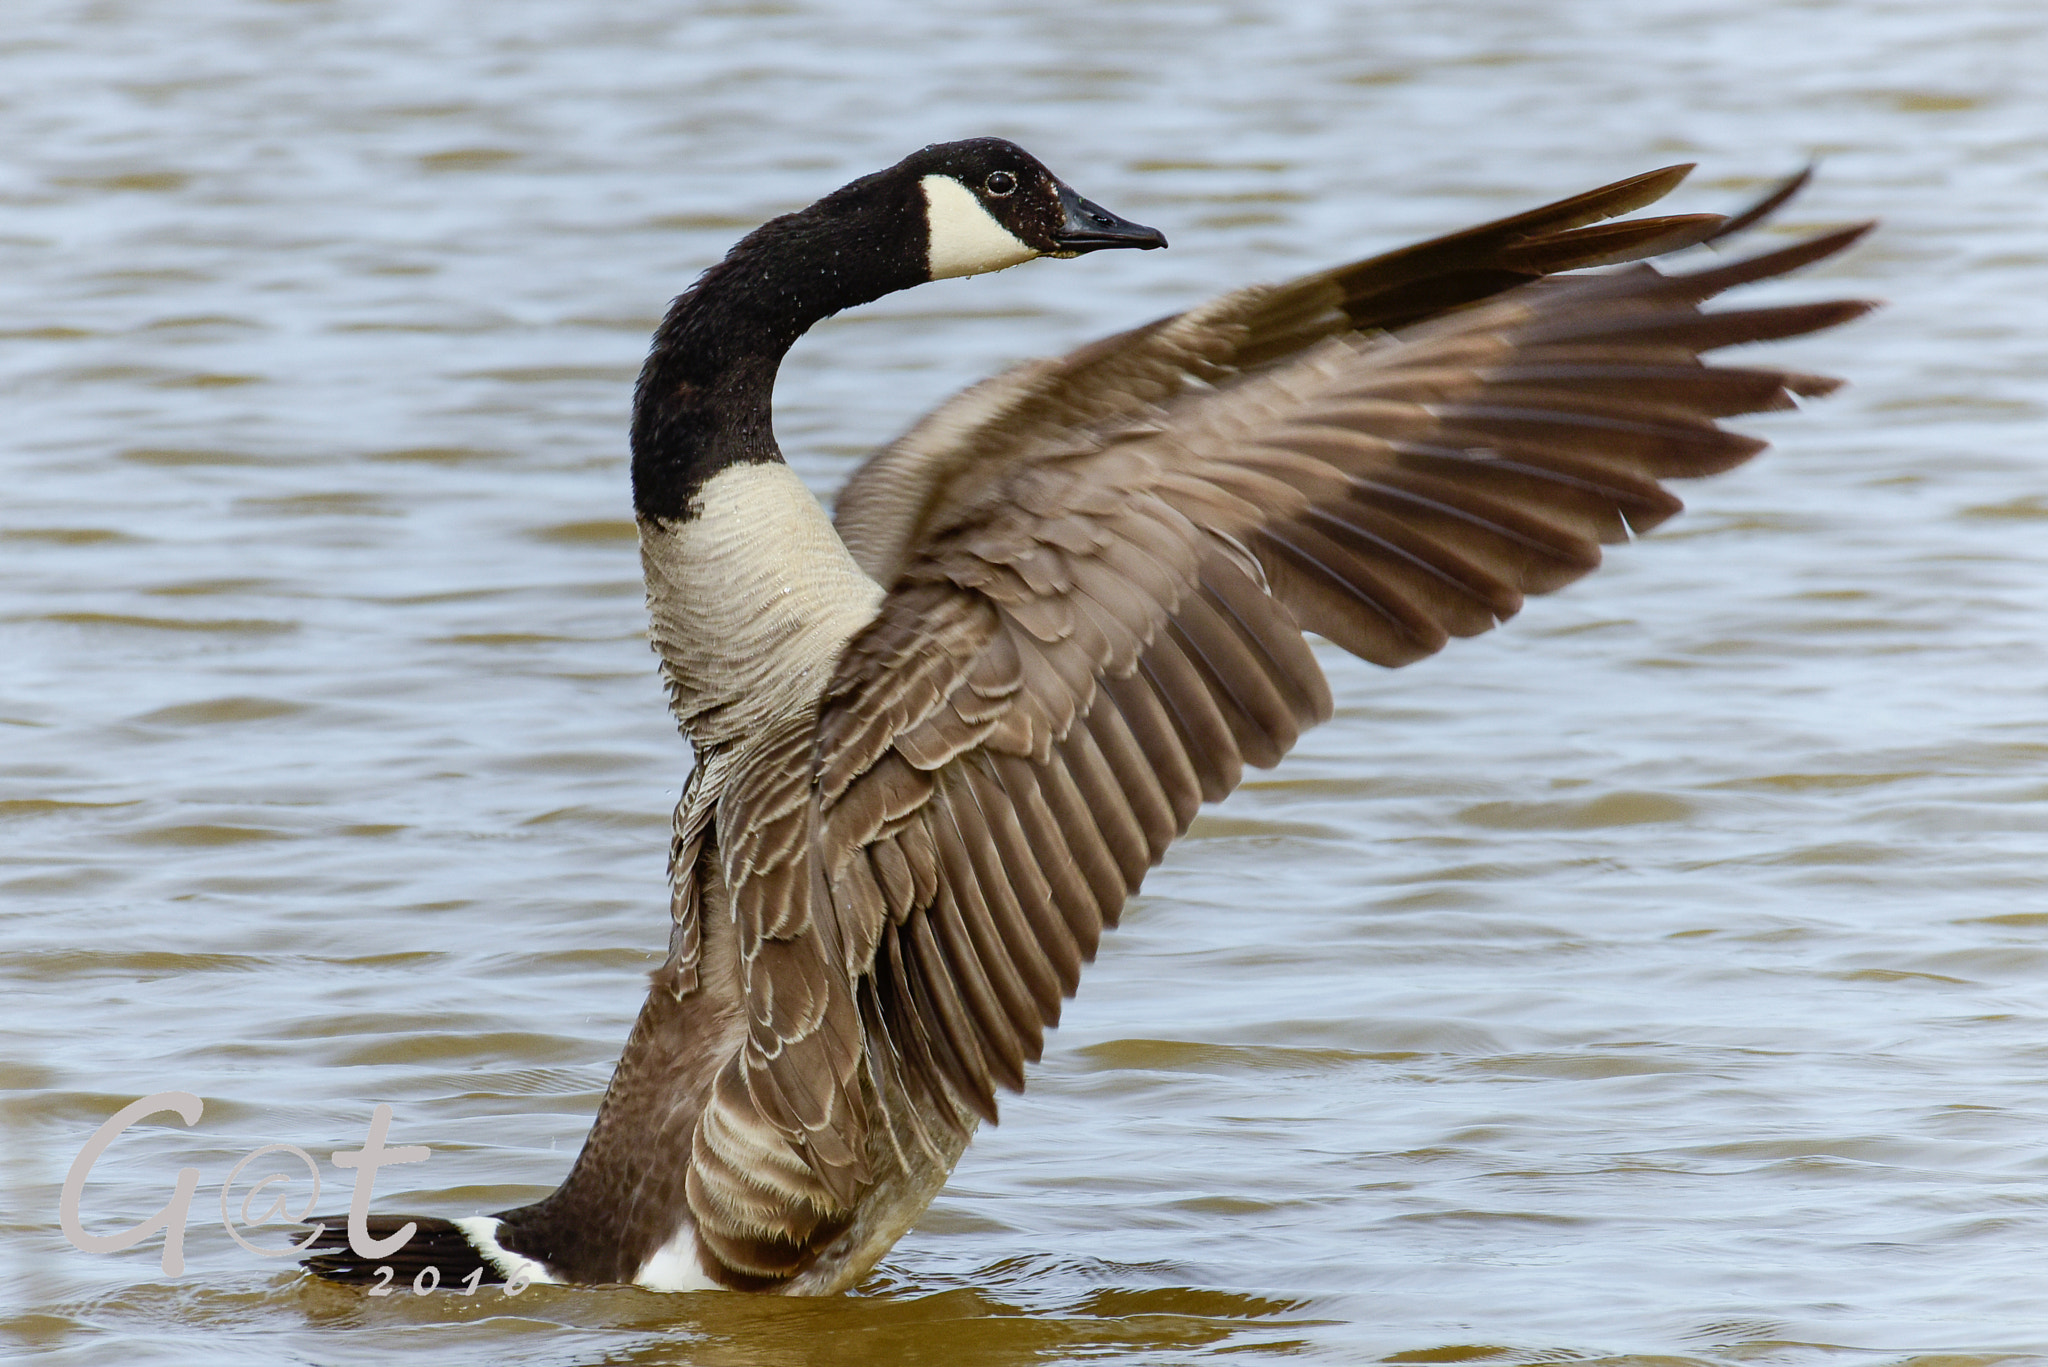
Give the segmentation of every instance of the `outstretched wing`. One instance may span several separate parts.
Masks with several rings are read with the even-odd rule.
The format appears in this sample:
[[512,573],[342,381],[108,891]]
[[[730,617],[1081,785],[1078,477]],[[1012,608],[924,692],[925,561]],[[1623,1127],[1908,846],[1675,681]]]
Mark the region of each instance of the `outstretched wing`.
[[1739,215],[1694,214],[1605,223],[1666,196],[1692,170],[1689,164],[1648,172],[1522,213],[1287,282],[1239,289],[1188,311],[1097,341],[1062,358],[1024,362],[957,395],[863,464],[838,496],[834,522],[857,562],[877,583],[892,585],[917,541],[983,491],[991,473],[1070,440],[1075,431],[1102,430],[1141,417],[1195,385],[1219,382],[1280,362],[1330,336],[1405,327],[1553,273],[1637,261],[1727,235],[1768,214],[1806,184],[1805,171],[1785,181]]
[[1393,337],[1330,336],[1228,386],[1183,396],[1163,423],[1126,422],[1008,459],[979,487],[960,482],[922,520],[875,618],[843,650],[815,717],[769,740],[781,756],[732,792],[717,819],[745,967],[750,1036],[699,1128],[699,1151],[733,1156],[692,1169],[691,1203],[704,1239],[733,1265],[784,1277],[844,1230],[885,1146],[949,1163],[976,1115],[994,1118],[996,1088],[1017,1089],[1104,929],[1204,801],[1221,799],[1249,765],[1272,766],[1332,704],[1302,632],[1313,631],[1376,663],[1402,665],[1514,615],[1526,594],[1556,589],[1597,566],[1601,545],[1653,527],[1680,509],[1661,481],[1728,470],[1763,447],[1716,421],[1828,392],[1836,382],[1781,370],[1706,366],[1703,351],[1824,329],[1866,311],[1851,301],[1705,313],[1699,304],[1730,287],[1783,273],[1843,249],[1863,231],[1855,228],[1687,277],[1639,266],[1615,275],[1550,279]]

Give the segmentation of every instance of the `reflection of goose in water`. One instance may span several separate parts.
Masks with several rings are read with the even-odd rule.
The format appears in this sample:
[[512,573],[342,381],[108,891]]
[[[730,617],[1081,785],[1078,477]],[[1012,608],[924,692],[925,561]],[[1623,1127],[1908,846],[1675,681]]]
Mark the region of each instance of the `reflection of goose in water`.
[[[1763,446],[1715,422],[1829,391],[1834,381],[1776,370],[1704,367],[1702,351],[1826,328],[1868,307],[1847,301],[1702,314],[1714,294],[1827,257],[1859,236],[1855,228],[1684,277],[1651,270],[1540,280],[1556,270],[1631,262],[1718,237],[1776,206],[1798,182],[1735,221],[1707,214],[1603,224],[1668,192],[1687,168],[1651,172],[1509,219],[1275,287],[1247,288],[1049,361],[1027,362],[961,394],[863,466],[828,519],[780,457],[771,426],[771,391],[783,353],[820,318],[928,280],[1165,239],[1083,200],[1012,143],[986,139],[930,147],[753,232],[677,300],[657,333],[634,399],[633,480],[655,647],[695,764],[675,818],[672,941],[579,1159],[552,1196],[494,1217],[429,1220],[392,1257],[364,1260],[330,1227],[308,1265],[346,1282],[435,1266],[444,1285],[469,1277],[823,1293],[854,1284],[926,1209],[1001,1087],[1017,1090],[1106,926],[1198,809],[1233,789],[1245,764],[1272,766],[1333,705],[1303,631],[1391,667],[1488,628],[1597,565],[1600,545],[1659,524],[1681,508],[1659,480],[1726,471]],[[376,1218],[368,1232],[387,1237],[408,1217]]]

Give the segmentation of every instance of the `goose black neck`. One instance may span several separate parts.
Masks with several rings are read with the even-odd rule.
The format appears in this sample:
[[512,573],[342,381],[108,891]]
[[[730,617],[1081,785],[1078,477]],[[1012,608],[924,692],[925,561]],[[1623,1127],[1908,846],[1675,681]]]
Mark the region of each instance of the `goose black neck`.
[[708,480],[731,465],[781,461],[772,426],[772,391],[782,357],[802,334],[825,317],[927,279],[925,211],[915,179],[902,183],[879,174],[856,181],[804,210],[772,220],[744,239],[675,302],[658,330],[636,387],[632,431],[634,501],[641,516],[678,520],[693,516],[692,501]]

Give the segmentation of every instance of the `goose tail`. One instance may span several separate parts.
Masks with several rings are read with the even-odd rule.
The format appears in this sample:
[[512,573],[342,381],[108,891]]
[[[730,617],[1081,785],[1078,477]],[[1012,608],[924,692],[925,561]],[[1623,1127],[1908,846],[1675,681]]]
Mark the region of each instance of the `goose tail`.
[[[383,1257],[364,1258],[351,1247],[346,1216],[322,1216],[305,1223],[323,1226],[319,1236],[307,1246],[301,1266],[324,1280],[353,1285],[402,1284],[410,1288],[451,1288],[505,1283],[507,1262],[526,1263],[498,1245],[494,1236],[498,1221],[493,1216],[451,1220],[436,1217],[374,1214],[367,1218],[367,1231],[372,1241],[388,1240],[410,1223],[415,1229],[404,1244]],[[543,1280],[528,1274],[527,1280]]]

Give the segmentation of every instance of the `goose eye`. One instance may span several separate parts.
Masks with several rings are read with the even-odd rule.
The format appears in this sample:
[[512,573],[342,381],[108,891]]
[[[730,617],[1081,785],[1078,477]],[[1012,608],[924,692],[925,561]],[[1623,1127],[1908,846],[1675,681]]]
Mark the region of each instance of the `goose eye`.
[[993,197],[1007,197],[1018,188],[1018,178],[1012,173],[1001,169],[990,173],[985,179],[984,186],[987,193]]

